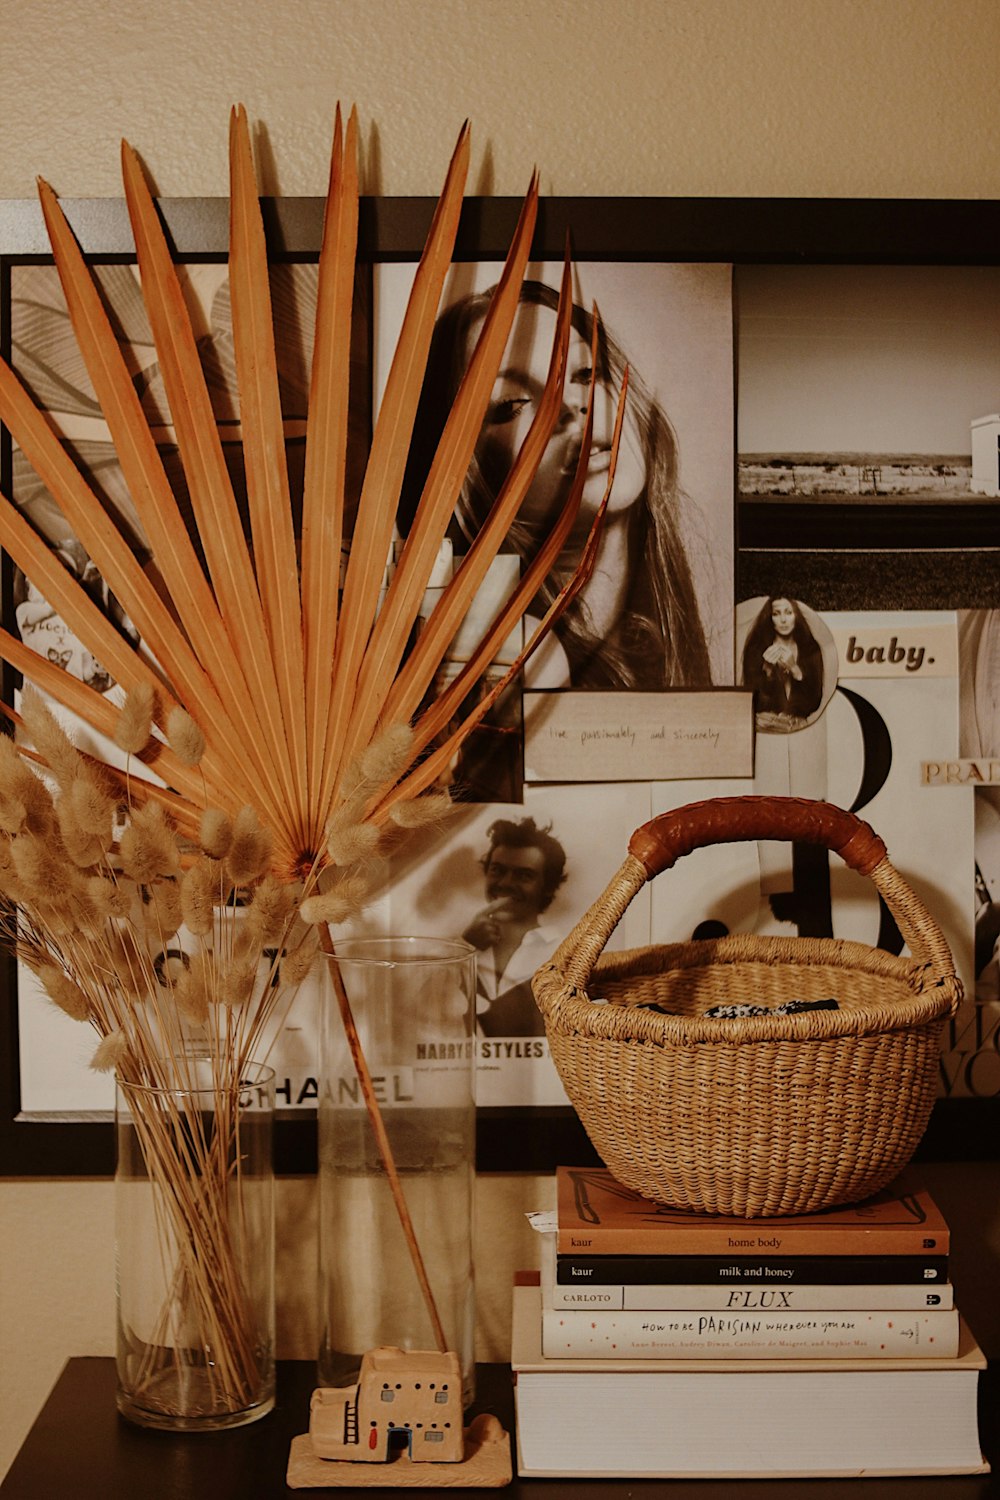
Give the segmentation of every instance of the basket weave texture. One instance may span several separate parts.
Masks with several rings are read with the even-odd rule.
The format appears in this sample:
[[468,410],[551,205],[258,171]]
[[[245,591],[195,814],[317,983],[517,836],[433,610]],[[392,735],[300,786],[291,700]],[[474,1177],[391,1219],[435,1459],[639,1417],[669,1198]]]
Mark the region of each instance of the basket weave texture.
[[[942,1027],[963,993],[946,941],[929,912],[886,856],[883,844],[866,824],[830,804],[787,798],[735,798],[688,805],[634,833],[628,856],[608,887],[532,982],[561,1081],[600,1157],[619,1180],[650,1199],[688,1210],[750,1217],[805,1213],[865,1198],[887,1184],[910,1159],[926,1127],[936,1091]],[[602,954],[628,903],[649,879],[701,844],[777,837],[826,844],[872,881],[895,919],[911,956],[899,957],[854,941],[743,936]],[[749,1003],[773,1007],[787,1001],[834,999],[838,1009],[716,1020],[703,1014],[713,1006]]]

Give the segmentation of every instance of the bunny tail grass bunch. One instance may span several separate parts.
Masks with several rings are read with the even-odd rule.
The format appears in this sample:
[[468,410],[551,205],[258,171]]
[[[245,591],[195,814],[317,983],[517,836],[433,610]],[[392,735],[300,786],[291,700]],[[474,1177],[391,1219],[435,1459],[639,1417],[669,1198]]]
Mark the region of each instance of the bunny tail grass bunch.
[[[123,1086],[183,1087],[193,1050],[210,1059],[215,1087],[238,1132],[240,1083],[278,1007],[287,1004],[319,948],[334,953],[334,931],[372,895],[378,854],[448,807],[441,785],[456,750],[582,585],[594,563],[599,515],[574,575],[539,623],[517,663],[465,719],[463,705],[564,548],[577,516],[589,459],[589,427],[566,506],[460,674],[437,694],[438,669],[532,481],[561,409],[572,303],[567,262],[547,383],[534,421],[492,512],[413,644],[418,611],[477,439],[518,304],[537,211],[537,173],[525,198],[504,270],[451,411],[388,592],[379,600],[433,327],[457,232],[470,153],[468,128],[462,128],[417,270],[380,408],[351,535],[345,534],[349,361],[358,222],[357,121],[337,113],[320,261],[300,522],[290,499],[265,240],[246,113],[231,112],[229,283],[246,489],[246,519],[232,486],[181,283],[139,157],[123,144],[122,170],[144,299],[190,501],[181,511],[102,298],[52,187],[40,182],[40,201],[76,340],[109,428],[150,555],[145,567],[12,369],[0,360],[0,417],[135,628],[142,646],[125,639],[7,496],[0,495],[0,545],[124,692],[123,709],[0,630],[0,656],[29,681],[19,713],[5,707],[16,737],[0,737],[0,889],[8,906],[7,935],[55,1005],[96,1033],[95,1067],[114,1070]],[[204,1279],[196,1303],[220,1324],[203,1330],[204,1343],[229,1347],[232,1382],[240,1382],[239,1296],[218,1296],[235,1267],[225,1261],[224,1206],[229,1155],[208,1142],[186,1176],[215,1191],[196,1205],[169,1157],[167,1127],[152,1114],[146,1122],[150,1167],[191,1245],[185,1275]],[[107,762],[80,752],[45,703],[61,706],[118,748]],[[172,971],[150,959],[172,944],[185,954]]]

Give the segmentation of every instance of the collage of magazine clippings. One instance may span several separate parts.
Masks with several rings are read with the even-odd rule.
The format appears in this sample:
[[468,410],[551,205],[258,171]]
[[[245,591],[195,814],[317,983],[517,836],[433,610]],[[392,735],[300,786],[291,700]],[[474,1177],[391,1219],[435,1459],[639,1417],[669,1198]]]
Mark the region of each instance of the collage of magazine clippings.
[[[615,264],[580,267],[564,413],[527,504],[537,532],[559,507],[579,451],[580,413],[595,382],[595,437],[581,510],[591,516],[606,484],[609,420],[626,361],[633,399],[596,569],[580,602],[451,769],[456,811],[441,829],[424,831],[386,863],[383,893],[349,929],[355,935],[412,933],[464,938],[479,952],[475,1046],[478,1105],[519,1110],[567,1103],[530,990],[530,976],[601,893],[623,858],[630,833],[653,816],[707,797],[765,793],[823,798],[858,812],[885,839],[893,861],[940,919],[968,995],[948,1032],[941,1062],[941,1094],[984,1098],[1000,1093],[1000,611],[817,611],[808,600],[745,599],[733,611],[732,440],[734,406],[731,267]],[[891,947],[901,944],[869,883],[826,854],[803,862],[791,847],[762,842],[700,849],[639,892],[609,944],[624,949],[727,932],[822,934]],[[534,409],[549,356],[558,266],[534,266],[451,533],[425,608],[466,546]],[[110,1080],[88,1070],[89,1042],[37,994],[29,973],[18,978],[22,1109],[29,1115],[105,1113],[113,1107]],[[279,1107],[296,1112],[316,1107],[319,991],[308,982],[272,1039]],[[463,264],[447,294],[432,360],[442,378],[459,379],[498,268]],[[96,670],[30,585],[22,579],[15,590],[16,617],[24,638],[80,676]],[[377,405],[413,266],[375,268],[372,387]],[[83,376],[77,402],[63,423],[114,501],[120,484]],[[218,267],[203,268],[202,313],[224,421],[227,380],[225,284]],[[88,576],[46,497],[15,456],[15,497],[83,577]],[[494,568],[472,610],[491,614],[519,574],[518,539]],[[294,340],[283,380],[293,449],[305,354]],[[15,353],[31,375],[33,337],[42,348],[50,330],[24,323]],[[35,378],[42,405],[66,399],[58,368]],[[121,324],[141,352],[144,339],[126,280],[116,291],[135,316]],[[591,305],[602,318],[597,370],[590,372]],[[516,631],[493,666],[501,674],[524,638]],[[782,666],[793,634],[797,676]],[[38,280],[23,295],[38,317]],[[420,481],[419,443],[409,490]],[[680,603],[663,583],[680,579]],[[461,630],[451,653],[462,662]]]

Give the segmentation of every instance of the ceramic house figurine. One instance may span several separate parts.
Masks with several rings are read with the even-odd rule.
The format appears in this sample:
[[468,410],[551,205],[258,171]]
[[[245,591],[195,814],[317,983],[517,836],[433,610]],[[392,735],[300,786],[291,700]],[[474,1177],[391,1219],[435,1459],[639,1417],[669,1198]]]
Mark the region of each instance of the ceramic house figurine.
[[[509,1434],[495,1415],[481,1412],[464,1428],[461,1365],[457,1352],[405,1351],[395,1347],[376,1347],[363,1355],[357,1385],[315,1389],[311,1397],[309,1431],[292,1439],[286,1478],[288,1488],[451,1487],[498,1488],[512,1482],[512,1460]],[[433,1473],[414,1464],[439,1464]]]
[[358,1382],[355,1386],[315,1389],[311,1401],[309,1433],[314,1454],[321,1459],[385,1462],[399,1449],[405,1450],[412,1461],[461,1462],[464,1456],[462,1382],[458,1356],[455,1352],[409,1351],[384,1346],[363,1354]]

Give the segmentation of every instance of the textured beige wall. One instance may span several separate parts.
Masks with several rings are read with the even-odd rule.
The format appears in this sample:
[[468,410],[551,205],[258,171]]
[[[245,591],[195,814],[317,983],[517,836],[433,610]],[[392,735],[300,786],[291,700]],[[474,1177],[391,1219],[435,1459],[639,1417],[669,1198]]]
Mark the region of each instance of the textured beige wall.
[[[290,0],[279,8],[262,0],[171,0],[0,0],[0,198],[29,197],[39,173],[66,196],[118,195],[117,140],[125,134],[142,153],[162,193],[180,196],[225,192],[227,108],[241,100],[256,121],[267,191],[322,193],[334,100],[356,101],[362,118],[367,190],[395,194],[435,193],[457,130],[467,115],[474,124],[474,191],[518,194],[537,162],[546,193],[992,197],[1000,195],[1000,132],[996,131],[995,74],[1000,15],[996,0],[608,0]],[[2,1474],[67,1355],[111,1352],[113,1333],[111,1187],[105,1182],[0,1182],[0,1470]],[[480,1180],[480,1353],[501,1358],[505,1350],[510,1272],[534,1253],[522,1214],[546,1197],[546,1182],[513,1175]],[[1000,1173],[995,1167],[939,1167],[933,1181],[961,1226],[961,1273],[970,1315],[994,1354],[1000,1353],[995,1287],[1000,1251]],[[312,1357],[312,1183],[289,1180],[280,1187],[279,1210],[285,1225],[280,1264],[281,1354]]]
[[38,172],[66,195],[117,194],[117,137],[125,135],[142,151],[164,194],[185,195],[224,192],[226,111],[238,99],[258,121],[268,151],[270,188],[291,194],[316,194],[324,184],[326,139],[335,98],[358,103],[368,146],[369,190],[400,194],[436,192],[451,143],[464,116],[473,119],[481,190],[521,192],[534,163],[541,168],[543,191],[561,193],[907,196],[994,196],[1000,182],[994,87],[999,14],[995,0],[622,0],[326,0],[288,0],[279,8],[257,1],[132,0],[3,0],[1,197],[30,196]]

